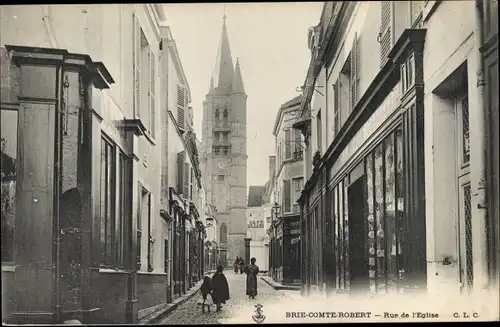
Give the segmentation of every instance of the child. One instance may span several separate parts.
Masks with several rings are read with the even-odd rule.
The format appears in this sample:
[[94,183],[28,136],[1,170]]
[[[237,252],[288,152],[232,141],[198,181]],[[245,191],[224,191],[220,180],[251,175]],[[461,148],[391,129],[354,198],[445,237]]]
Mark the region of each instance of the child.
[[205,310],[205,306],[207,307],[209,312],[210,312],[210,304],[208,304],[206,303],[207,297],[210,293],[211,296],[212,290],[212,285],[211,278],[207,276],[205,276],[202,284],[200,288],[200,291],[203,299],[202,306],[202,311],[204,314]]

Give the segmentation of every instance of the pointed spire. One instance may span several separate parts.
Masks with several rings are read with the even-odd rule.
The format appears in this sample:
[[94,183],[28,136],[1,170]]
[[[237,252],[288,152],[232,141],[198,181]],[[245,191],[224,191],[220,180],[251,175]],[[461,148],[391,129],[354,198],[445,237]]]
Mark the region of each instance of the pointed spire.
[[210,79],[210,86],[209,93],[211,93],[215,92],[213,77]]
[[239,58],[237,58],[234,77],[233,82],[232,93],[239,93],[246,94],[241,73],[239,61]]
[[216,90],[225,92],[229,92],[233,78],[234,69],[232,59],[226,25],[226,18],[225,13],[223,19],[222,33],[219,47],[216,62],[215,70],[213,78],[215,84]]

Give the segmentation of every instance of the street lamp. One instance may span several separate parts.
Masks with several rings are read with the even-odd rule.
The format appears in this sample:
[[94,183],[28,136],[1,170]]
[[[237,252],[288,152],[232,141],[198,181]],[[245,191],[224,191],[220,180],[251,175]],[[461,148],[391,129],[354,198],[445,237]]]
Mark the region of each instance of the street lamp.
[[275,202],[272,208],[273,210],[274,216],[275,214],[276,219],[278,219],[278,216],[280,212],[280,207],[278,203],[276,202]]

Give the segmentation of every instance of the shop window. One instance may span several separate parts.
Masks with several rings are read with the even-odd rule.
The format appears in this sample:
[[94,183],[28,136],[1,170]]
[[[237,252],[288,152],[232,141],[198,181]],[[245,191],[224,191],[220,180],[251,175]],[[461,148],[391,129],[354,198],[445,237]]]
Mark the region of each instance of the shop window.
[[18,112],[13,110],[2,110],[0,119],[1,127],[0,131],[1,137],[1,209],[1,217],[2,263],[10,263],[14,261],[14,241],[15,225],[16,203],[16,191],[17,171],[16,167],[17,155],[17,140]]
[[116,188],[116,166],[115,145],[104,136],[101,141],[101,168],[100,172],[101,178],[100,210],[101,220],[101,231],[100,238],[101,242],[100,246],[101,256],[101,266],[106,267],[113,267],[113,255],[115,248],[114,239],[116,212],[116,194],[114,191]]

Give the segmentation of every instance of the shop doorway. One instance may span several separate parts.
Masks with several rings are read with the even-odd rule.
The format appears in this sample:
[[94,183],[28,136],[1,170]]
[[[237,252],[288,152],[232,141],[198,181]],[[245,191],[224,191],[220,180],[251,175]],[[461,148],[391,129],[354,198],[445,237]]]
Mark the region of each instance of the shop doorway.
[[366,293],[369,289],[368,261],[367,257],[366,248],[365,205],[366,201],[365,182],[365,177],[361,176],[348,187],[349,233],[350,280],[350,284],[351,294]]

